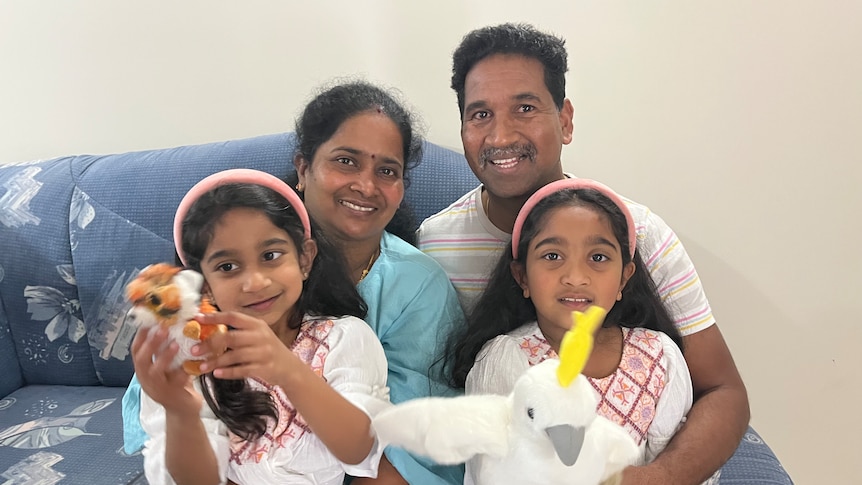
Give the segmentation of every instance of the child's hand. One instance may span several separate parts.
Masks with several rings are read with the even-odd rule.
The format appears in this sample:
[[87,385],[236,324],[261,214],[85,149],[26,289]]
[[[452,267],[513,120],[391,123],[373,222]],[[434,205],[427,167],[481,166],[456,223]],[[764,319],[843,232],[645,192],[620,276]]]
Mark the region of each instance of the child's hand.
[[212,355],[213,351],[228,349],[224,354],[207,360],[201,367],[202,373],[212,370],[215,377],[223,379],[241,379],[251,377],[260,379],[271,385],[278,385],[286,390],[290,377],[294,374],[293,369],[307,369],[299,359],[281,340],[265,321],[237,312],[218,312],[196,316],[195,319],[204,324],[223,324],[233,328],[226,333],[214,335],[191,350],[194,355]]
[[167,412],[173,412],[178,414],[198,416],[202,405],[202,397],[193,387],[193,377],[186,374],[182,368],[171,369],[172,362],[178,351],[177,343],[172,343],[163,349],[168,335],[166,330],[158,328],[141,328],[137,333],[132,344],[131,351],[136,374],[142,388],[152,399],[163,406]]

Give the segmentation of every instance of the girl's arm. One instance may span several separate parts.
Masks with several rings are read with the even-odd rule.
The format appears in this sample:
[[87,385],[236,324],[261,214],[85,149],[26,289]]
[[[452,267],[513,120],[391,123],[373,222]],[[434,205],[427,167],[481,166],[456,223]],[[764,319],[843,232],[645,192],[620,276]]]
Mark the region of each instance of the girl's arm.
[[285,374],[284,379],[278,384],[290,398],[297,411],[301,414],[311,429],[335,456],[344,463],[354,465],[363,461],[369,454],[376,442],[371,431],[369,416],[337,392],[319,376],[297,359],[299,369]]
[[[194,385],[194,380],[181,369],[169,369],[177,350],[176,344],[172,344],[162,351],[157,350],[162,347],[167,336],[163,330],[152,332],[142,329],[135,338],[132,348],[135,369],[142,388],[140,417],[143,428],[150,438],[145,445],[145,470],[148,481],[152,484],[189,484],[194,483],[209,484],[224,483],[226,479],[227,457],[228,450],[226,432],[217,420],[210,419],[209,427],[215,434],[212,445],[207,427],[201,417],[202,397]],[[221,449],[221,463],[213,449]]]
[[690,374],[682,353],[674,342],[664,334],[660,334],[664,352],[662,360],[667,371],[667,377],[665,386],[656,407],[656,414],[647,432],[645,456],[645,463],[650,463],[665,448],[676,432],[682,426],[693,402],[693,392]]
[[[222,484],[226,482],[227,464],[229,453],[229,444],[225,435],[225,431],[214,418],[206,422],[197,415],[183,416],[168,412],[143,393],[141,419],[142,425],[150,437],[145,446],[145,473],[150,484]],[[216,448],[220,451],[221,460],[216,457]]]
[[166,428],[164,449],[165,461],[165,466],[177,484],[217,484],[224,483],[223,477],[213,449],[210,445],[208,434],[203,422],[197,413],[189,415],[167,411],[165,421]]
[[[210,346],[221,345],[232,350],[209,361],[201,369],[213,369],[216,377],[227,379],[254,377],[281,388],[315,434],[338,460],[348,464],[358,464],[367,458],[375,444],[368,414],[346,399],[333,388],[345,384],[340,381],[342,369],[324,372],[329,383],[315,373],[278,339],[266,323],[258,319],[235,312],[204,314],[202,323],[222,323],[234,328],[225,335],[212,337]],[[383,368],[368,375],[367,380],[378,383],[373,386],[365,382],[347,382],[345,388],[371,395],[375,386],[385,389],[385,359],[379,342],[364,322],[365,337],[362,341],[327,339],[330,351],[326,359],[326,367],[337,360],[347,369]],[[351,357],[341,361],[338,355]],[[214,342],[218,338],[223,340],[223,344]],[[337,325],[350,319],[343,319]],[[354,332],[346,335],[353,337]],[[341,334],[333,330],[334,335]]]

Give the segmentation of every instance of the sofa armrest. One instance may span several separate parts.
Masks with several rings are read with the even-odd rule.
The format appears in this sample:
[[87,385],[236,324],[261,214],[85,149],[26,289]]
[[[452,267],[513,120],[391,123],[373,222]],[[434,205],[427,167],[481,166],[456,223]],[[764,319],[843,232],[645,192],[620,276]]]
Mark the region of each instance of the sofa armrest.
[[749,427],[734,454],[721,470],[720,485],[792,485],[793,481],[781,464],[777,457],[771,449],[753,428]]

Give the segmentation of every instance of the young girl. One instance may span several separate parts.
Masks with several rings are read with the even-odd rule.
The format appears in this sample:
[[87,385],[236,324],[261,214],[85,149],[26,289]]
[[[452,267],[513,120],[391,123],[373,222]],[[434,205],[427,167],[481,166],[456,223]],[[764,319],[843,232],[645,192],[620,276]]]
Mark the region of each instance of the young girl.
[[210,350],[229,349],[225,353],[202,364],[203,375],[198,381],[169,366],[177,350],[175,343],[163,350],[164,331],[139,331],[132,348],[136,373],[143,391],[140,420],[149,438],[144,449],[146,475],[150,483],[266,483],[341,484],[346,472],[358,476],[375,476],[381,452],[370,430],[370,415],[388,404],[387,364],[379,341],[363,319],[366,308],[345,270],[339,254],[318,233],[313,240],[308,214],[291,188],[269,174],[243,169],[217,173],[196,184],[183,199],[176,214],[174,232],[177,253],[185,265],[204,274],[204,290],[221,312],[196,317],[203,323],[221,323],[232,327],[228,333],[216,336],[192,349],[196,355],[208,355]]
[[654,285],[636,250],[635,227],[627,207],[616,194],[604,185],[587,179],[564,179],[547,185],[530,197],[517,216],[512,237],[511,252],[504,252],[468,321],[467,328],[452,340],[450,349],[452,385],[466,388],[467,394],[508,394],[519,376],[529,367],[557,355],[561,339],[572,323],[571,311],[584,311],[594,304],[609,311],[602,327],[596,330],[594,348],[582,372],[595,389],[599,400],[597,413],[623,426],[641,447],[643,461],[649,461],[664,448],[685,417],[693,398],[689,373],[680,348],[682,339],[658,296]]

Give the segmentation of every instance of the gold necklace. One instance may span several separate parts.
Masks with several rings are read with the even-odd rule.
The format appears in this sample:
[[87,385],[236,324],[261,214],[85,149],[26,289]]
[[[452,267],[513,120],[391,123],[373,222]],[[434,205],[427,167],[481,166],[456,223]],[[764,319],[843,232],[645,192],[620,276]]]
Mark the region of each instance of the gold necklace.
[[368,262],[367,266],[363,270],[359,279],[357,283],[362,281],[366,277],[370,270],[380,251],[379,246],[376,251],[372,255]]

